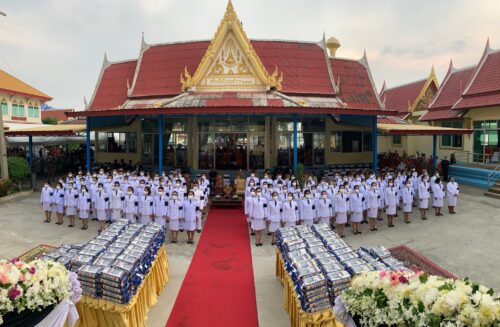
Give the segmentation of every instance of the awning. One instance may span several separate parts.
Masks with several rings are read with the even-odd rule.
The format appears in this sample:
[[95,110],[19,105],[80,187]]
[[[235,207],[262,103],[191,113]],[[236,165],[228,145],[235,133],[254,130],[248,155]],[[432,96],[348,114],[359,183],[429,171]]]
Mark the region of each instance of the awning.
[[[86,136],[37,136],[32,139],[32,143],[35,147],[39,145],[46,146],[62,145],[71,144],[86,144]],[[20,146],[29,146],[29,137],[25,136],[12,136],[10,137],[6,137],[7,141],[7,146],[11,147]],[[95,143],[91,134],[91,144]]]
[[45,124],[47,125],[26,128],[22,128],[18,129],[5,131],[5,136],[68,136],[87,131],[86,130],[86,126],[81,124],[77,125],[66,124],[64,125],[53,125]]
[[452,134],[456,135],[471,134],[473,131],[470,129],[462,129],[433,126],[413,124],[394,124],[378,123],[377,126],[379,133],[387,135],[452,135]]

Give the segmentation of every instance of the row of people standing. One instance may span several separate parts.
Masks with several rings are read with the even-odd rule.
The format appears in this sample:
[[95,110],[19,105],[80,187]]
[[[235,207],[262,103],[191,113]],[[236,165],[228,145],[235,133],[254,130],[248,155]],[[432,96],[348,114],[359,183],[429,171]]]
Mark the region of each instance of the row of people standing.
[[88,229],[88,220],[92,218],[99,221],[99,232],[105,228],[106,222],[111,222],[118,219],[125,219],[147,223],[152,221],[164,225],[168,223],[173,244],[177,242],[179,232],[185,229],[188,233],[188,243],[193,243],[194,231],[201,232],[203,215],[207,204],[210,190],[208,180],[202,176],[193,181],[188,191],[185,179],[177,174],[172,173],[168,176],[148,176],[141,172],[137,174],[133,173],[111,174],[104,176],[101,172],[86,178],[82,175],[77,176],[78,186],[72,174],[68,174],[66,181],[61,178],[54,188],[47,182],[42,189],[40,201],[43,207],[45,218],[44,222],[50,223],[52,214],[56,214],[56,224],[61,225],[65,214],[68,218],[70,227],[74,227],[77,215],[81,221],[83,230]]
[[446,193],[449,213],[454,214],[459,191],[458,184],[452,179],[446,186],[446,192],[437,174],[431,178],[426,174],[420,176],[399,174],[395,176],[376,177],[373,173],[367,180],[363,175],[343,176],[338,175],[328,180],[324,176],[318,184],[311,178],[306,179],[303,190],[296,179],[283,179],[278,175],[272,180],[267,173],[261,180],[253,172],[247,179],[247,185],[245,200],[245,212],[251,233],[256,235],[256,242],[257,246],[262,246],[262,231],[267,228],[269,233],[273,235],[277,228],[296,224],[335,223],[341,236],[345,238],[345,227],[350,221],[352,225],[354,234],[362,234],[360,224],[369,222],[371,231],[377,231],[376,220],[382,220],[382,212],[386,211],[388,227],[394,227],[394,219],[397,215],[397,210],[402,208],[405,223],[411,223],[410,218],[413,208],[417,203],[421,213],[421,218],[425,220],[430,198],[437,215],[441,215],[441,211]]

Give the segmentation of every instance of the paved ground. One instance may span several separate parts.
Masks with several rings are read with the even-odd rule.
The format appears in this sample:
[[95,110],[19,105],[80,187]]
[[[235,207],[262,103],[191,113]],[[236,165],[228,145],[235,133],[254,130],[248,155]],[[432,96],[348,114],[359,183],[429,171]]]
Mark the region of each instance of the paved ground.
[[[461,277],[467,276],[474,280],[500,291],[500,278],[497,272],[500,270],[500,201],[482,196],[483,190],[463,186],[456,215],[446,215],[440,218],[430,215],[427,221],[420,220],[415,212],[412,225],[405,225],[397,221],[396,227],[390,230],[380,223],[378,232],[370,232],[364,224],[364,234],[355,236],[348,232],[346,240],[354,247],[366,245],[384,245],[388,247],[403,244],[410,246],[453,273]],[[7,202],[0,202],[0,239],[3,245],[0,249],[0,258],[7,258],[17,256],[41,243],[57,245],[64,243],[85,242],[96,236],[97,224],[93,223],[87,231],[82,231],[78,228],[72,228],[43,223],[39,203],[39,193],[27,197]],[[260,325],[265,327],[284,326],[289,324],[288,317],[283,308],[281,284],[274,278],[275,264],[275,251],[266,238],[264,247],[252,248],[253,263]],[[165,326],[167,319],[196,247],[182,244],[168,245],[168,254],[170,269],[170,280],[160,298],[157,306],[150,311],[148,326]]]

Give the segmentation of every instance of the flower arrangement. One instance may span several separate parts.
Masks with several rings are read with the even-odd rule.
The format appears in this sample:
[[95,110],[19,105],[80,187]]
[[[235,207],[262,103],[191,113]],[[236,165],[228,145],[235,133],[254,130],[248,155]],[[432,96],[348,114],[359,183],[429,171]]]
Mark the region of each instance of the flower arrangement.
[[3,322],[2,316],[8,313],[15,312],[19,313],[25,310],[41,310],[46,307],[58,303],[63,300],[68,300],[72,294],[72,285],[68,271],[62,264],[49,261],[36,260],[28,263],[14,259],[10,261],[0,260],[0,326]]
[[500,326],[500,298],[493,290],[472,282],[468,279],[460,280],[447,279],[439,276],[431,276],[426,273],[410,273],[399,271],[384,271],[380,272],[365,272],[355,277],[352,281],[351,286],[342,292],[342,299],[348,311],[352,316],[357,317],[362,326],[428,326],[432,327],[447,326]]

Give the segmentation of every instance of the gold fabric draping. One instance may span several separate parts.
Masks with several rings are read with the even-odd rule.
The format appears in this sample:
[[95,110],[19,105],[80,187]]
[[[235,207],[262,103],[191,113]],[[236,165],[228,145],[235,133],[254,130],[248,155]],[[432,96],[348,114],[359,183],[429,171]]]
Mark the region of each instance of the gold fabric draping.
[[320,311],[312,313],[308,313],[302,310],[302,309],[295,290],[293,281],[290,275],[286,270],[283,258],[280,252],[277,249],[276,254],[276,275],[280,280],[283,286],[284,290],[283,298],[285,310],[287,311],[290,317],[291,327],[346,327],[341,323],[336,320],[332,309]]
[[126,326],[135,327],[145,326],[149,309],[155,305],[159,296],[169,279],[169,269],[167,256],[165,247],[161,247],[150,270],[139,287],[136,294],[128,304],[117,304],[101,299],[97,299],[86,296],[82,296],[80,301],[76,305],[80,317],[75,327],[95,327],[99,326],[114,327],[122,327]]

